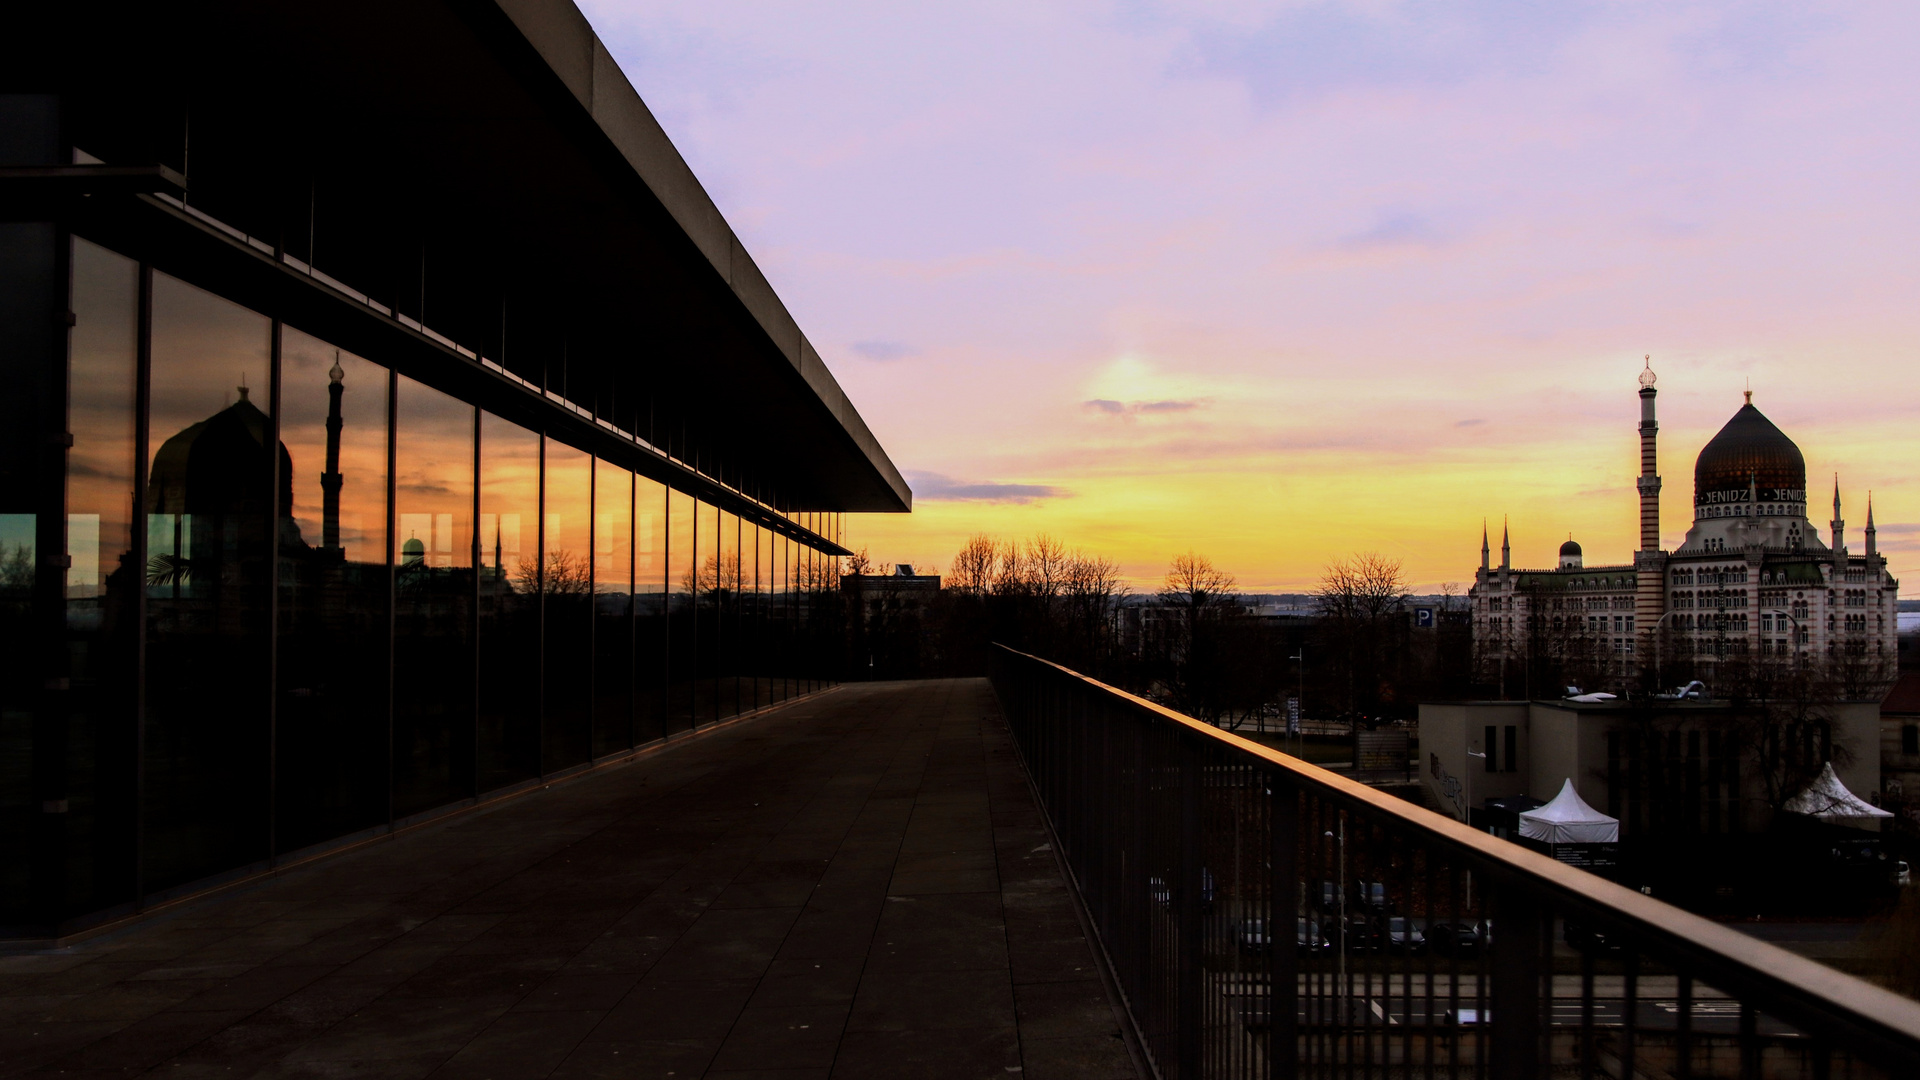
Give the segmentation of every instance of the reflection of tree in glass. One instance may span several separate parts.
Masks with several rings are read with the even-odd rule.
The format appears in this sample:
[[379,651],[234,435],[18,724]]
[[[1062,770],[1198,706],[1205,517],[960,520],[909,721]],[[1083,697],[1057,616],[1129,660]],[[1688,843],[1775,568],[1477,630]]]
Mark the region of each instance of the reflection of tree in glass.
[[174,586],[188,583],[192,577],[192,559],[174,554],[163,553],[151,555],[148,560],[146,574],[146,583],[151,586]]
[[33,583],[33,550],[31,545],[20,544],[0,550],[0,588],[9,594],[29,591]]
[[689,592],[708,593],[722,590],[738,592],[742,579],[738,563],[730,559],[724,566],[717,555],[709,555],[705,564],[697,573],[691,567],[682,577],[683,588]]
[[[583,595],[591,592],[591,570],[589,560],[565,550],[548,552],[546,559],[544,592],[554,595]],[[522,559],[515,570],[514,581],[520,589],[531,593],[541,589],[537,559]]]

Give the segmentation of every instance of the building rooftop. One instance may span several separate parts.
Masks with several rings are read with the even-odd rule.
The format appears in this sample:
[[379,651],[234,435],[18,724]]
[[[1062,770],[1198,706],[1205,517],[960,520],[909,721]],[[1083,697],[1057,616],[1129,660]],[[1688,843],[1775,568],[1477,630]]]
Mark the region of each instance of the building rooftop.
[[847,1077],[927,1075],[1135,1076],[1126,1043],[1004,724],[983,680],[847,686],[723,728],[668,750],[176,908],[63,949],[0,957],[0,1060],[9,1072],[159,1073],[574,1076],[701,1075],[798,1068]]

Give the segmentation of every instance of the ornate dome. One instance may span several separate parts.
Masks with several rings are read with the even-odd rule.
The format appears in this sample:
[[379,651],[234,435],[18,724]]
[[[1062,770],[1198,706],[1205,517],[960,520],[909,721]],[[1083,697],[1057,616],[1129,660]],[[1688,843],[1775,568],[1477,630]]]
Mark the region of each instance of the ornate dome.
[[1757,485],[1762,501],[1804,502],[1806,482],[1805,460],[1797,445],[1750,403],[1745,404],[1700,452],[1695,467],[1695,506],[1707,503],[1712,492],[1740,492],[1740,496],[1729,501],[1742,501],[1750,483]]
[[1558,553],[1562,556],[1577,556],[1582,554],[1582,550],[1579,544],[1571,539],[1561,545]]

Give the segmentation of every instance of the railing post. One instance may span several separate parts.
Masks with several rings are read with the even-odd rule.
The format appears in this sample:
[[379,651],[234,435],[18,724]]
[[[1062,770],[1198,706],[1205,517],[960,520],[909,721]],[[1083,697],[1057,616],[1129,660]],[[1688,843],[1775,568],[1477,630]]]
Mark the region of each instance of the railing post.
[[1269,844],[1269,898],[1266,933],[1269,956],[1269,1032],[1268,1073],[1271,1080],[1294,1080],[1298,1073],[1299,1055],[1298,1036],[1299,961],[1295,938],[1298,910],[1300,792],[1294,784],[1285,781],[1276,773],[1267,773]]
[[1489,881],[1489,917],[1491,1044],[1490,1076],[1498,1078],[1529,1078],[1542,1075],[1541,985],[1546,937],[1546,915],[1539,901],[1528,891],[1498,875]]
[[1179,891],[1174,895],[1179,904],[1178,917],[1177,1048],[1180,1080],[1191,1080],[1201,1075],[1203,982],[1202,842],[1201,809],[1204,750],[1182,736],[1175,744],[1181,778],[1178,845]]

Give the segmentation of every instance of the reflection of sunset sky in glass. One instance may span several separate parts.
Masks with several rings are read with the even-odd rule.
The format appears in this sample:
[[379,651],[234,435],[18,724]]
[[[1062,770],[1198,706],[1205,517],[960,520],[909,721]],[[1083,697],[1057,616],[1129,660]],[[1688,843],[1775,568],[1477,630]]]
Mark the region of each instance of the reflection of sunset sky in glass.
[[385,562],[385,530],[388,370],[287,326],[282,341],[281,440],[292,461],[293,516],[305,543],[318,549],[323,543],[324,492],[321,482],[326,463],[330,372],[337,354],[342,373],[340,460],[340,544],[347,562]]
[[1115,556],[1136,579],[1156,578],[1171,553],[1197,547],[1257,589],[1307,586],[1327,560],[1369,547],[1405,560],[1417,588],[1471,577],[1483,520],[1512,515],[1516,563],[1547,566],[1570,531],[1593,559],[1625,559],[1636,540],[1636,376],[1648,351],[1661,378],[1662,542],[1675,545],[1689,522],[1693,455],[1736,409],[1748,377],[1758,406],[1802,446],[1815,490],[1839,471],[1856,548],[1868,489],[1895,573],[1920,546],[1920,487],[1908,463],[1920,447],[1920,303],[1920,71],[1910,61],[1920,19],[1914,4],[1499,4],[1311,3],[908,5],[592,1],[586,12],[916,490],[915,514],[853,518],[848,539],[881,561],[945,565],[968,532],[1053,535]]

